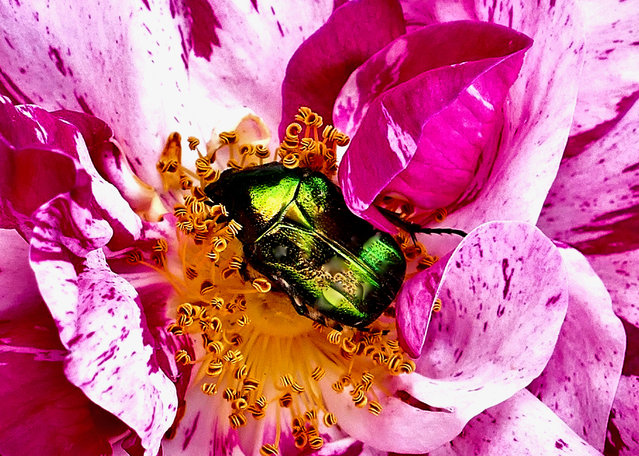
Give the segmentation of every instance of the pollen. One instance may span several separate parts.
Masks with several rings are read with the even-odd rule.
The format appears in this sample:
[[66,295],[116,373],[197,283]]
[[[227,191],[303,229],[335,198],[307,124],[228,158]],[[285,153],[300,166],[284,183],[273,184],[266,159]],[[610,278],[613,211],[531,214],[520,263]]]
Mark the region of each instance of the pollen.
[[[196,341],[175,353],[176,362],[194,367],[191,385],[202,391],[202,401],[214,396],[222,399],[224,406],[215,408],[221,414],[220,425],[239,433],[251,421],[272,420],[277,431],[274,440],[260,442],[260,455],[279,455],[281,431],[285,426],[299,450],[308,452],[320,449],[325,444],[319,428],[338,425],[337,416],[327,408],[324,394],[336,394],[375,417],[384,413],[380,396],[385,396],[384,384],[388,377],[412,373],[416,366],[403,351],[395,338],[395,322],[391,312],[382,316],[365,330],[347,327],[339,329],[325,327],[297,313],[290,299],[272,280],[253,269],[244,259],[244,247],[238,238],[244,227],[229,217],[225,207],[207,198],[204,188],[220,178],[220,161],[228,168],[243,169],[277,159],[286,167],[306,167],[333,177],[337,169],[336,148],[348,144],[350,138],[330,125],[324,125],[322,117],[307,108],[300,108],[276,152],[272,155],[263,142],[246,140],[240,130],[221,132],[212,146],[208,143],[202,153],[203,144],[195,137],[188,137],[189,150],[196,154],[194,171],[182,164],[181,136],[176,132],[170,135],[157,166],[166,190],[179,198],[173,209],[177,243],[157,239],[148,258],[138,250],[129,251],[127,259],[130,263],[147,265],[165,275],[176,291],[171,324],[166,328],[172,335]],[[407,236],[399,241],[405,255],[424,265],[434,262],[421,244],[414,244]]]

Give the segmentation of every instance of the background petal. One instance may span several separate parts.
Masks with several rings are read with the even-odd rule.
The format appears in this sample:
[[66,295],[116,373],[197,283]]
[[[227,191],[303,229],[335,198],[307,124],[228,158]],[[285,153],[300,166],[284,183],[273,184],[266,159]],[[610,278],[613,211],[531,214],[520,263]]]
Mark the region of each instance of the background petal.
[[485,456],[520,455],[556,454],[561,455],[590,456],[600,455],[600,453],[577,435],[547,407],[526,390],[522,390],[509,400],[486,411],[472,420],[461,435],[438,450],[431,452],[429,456],[463,456],[472,454]]
[[639,156],[636,152],[636,145],[639,138],[639,105],[635,105],[606,135],[583,148],[578,155],[565,155],[558,175],[546,202],[538,225],[550,236],[567,243],[584,253],[610,292],[615,313],[633,325],[639,327],[639,305],[636,298],[639,293],[639,212]]
[[579,82],[579,91],[573,124],[566,154],[577,153],[582,147],[608,133],[636,102],[639,96],[639,47],[635,25],[639,19],[639,8],[634,2],[623,2],[615,0],[586,0],[578,2],[584,22],[586,38],[584,61],[584,70]]
[[282,87],[282,119],[279,130],[280,139],[284,137],[287,125],[292,121],[300,106],[307,106],[324,118],[324,124],[332,124],[333,105],[338,94],[351,73],[369,57],[395,38],[405,32],[404,20],[401,8],[396,0],[355,0],[346,3],[334,11],[326,23],[300,45],[289,61]]
[[639,430],[637,427],[637,418],[639,414],[639,376],[634,375],[632,376],[622,376],[620,380],[611,415],[606,448],[606,454],[614,455],[629,456],[639,453]]
[[15,63],[3,66],[0,81],[4,93],[10,94],[16,102],[38,103],[48,109],[75,109],[96,115],[112,126],[124,153],[129,157],[135,173],[146,182],[161,188],[155,164],[169,133],[175,130],[207,140],[214,125],[225,125],[243,105],[251,107],[275,127],[280,119],[280,87],[288,60],[298,45],[325,21],[332,9],[332,1],[283,3],[272,1],[233,1],[181,0],[165,2],[127,0],[122,2],[93,4],[62,1],[50,5],[25,2],[4,2],[0,7],[0,17],[5,31],[0,42],[0,61]]
[[560,248],[567,280],[566,288],[569,295],[568,311],[553,354],[542,374],[529,386],[529,390],[539,398],[580,436],[598,450],[603,451],[610,411],[621,372],[624,357],[626,340],[624,330],[620,320],[613,313],[610,297],[605,287],[582,255],[574,249]]

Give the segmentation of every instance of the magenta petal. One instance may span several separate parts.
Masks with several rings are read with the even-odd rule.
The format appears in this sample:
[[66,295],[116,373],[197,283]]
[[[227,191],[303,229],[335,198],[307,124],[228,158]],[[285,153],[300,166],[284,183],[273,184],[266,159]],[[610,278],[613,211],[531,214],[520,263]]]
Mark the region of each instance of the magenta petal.
[[333,105],[338,94],[351,73],[369,57],[405,31],[401,8],[395,0],[355,0],[347,3],[336,10],[325,24],[306,40],[302,44],[290,59],[282,86],[282,121],[279,128],[279,134],[282,139],[285,135],[285,130],[301,106],[308,106],[324,118],[324,123],[332,123]]
[[606,446],[606,454],[625,456],[630,456],[639,454],[639,429],[637,425],[639,414],[639,376],[634,375],[632,376],[622,376],[619,383],[611,415],[608,433],[608,443]]
[[514,455],[547,455],[598,456],[602,455],[576,434],[547,407],[526,390],[522,390],[506,402],[487,410],[469,423],[460,436],[436,451],[431,452],[429,456],[448,456],[471,455],[493,456]]
[[0,416],[0,453],[7,455],[33,454],[42,455],[73,454],[91,456],[111,454],[109,440],[124,431],[125,427],[114,417],[92,403],[81,390],[68,381],[63,370],[63,362],[67,352],[60,343],[55,325],[39,297],[34,301],[23,301],[23,313],[6,321],[7,313],[3,311],[0,326],[0,376],[2,383],[0,390],[0,400],[5,410]]
[[387,195],[409,201],[417,210],[417,215],[425,215],[441,207],[464,204],[475,197],[488,175],[495,159],[502,122],[502,104],[519,71],[525,50],[531,45],[530,39],[511,30],[485,23],[458,22],[431,26],[399,38],[370,59],[354,74],[341,93],[335,109],[336,125],[350,133],[357,130],[339,168],[339,178],[347,203],[359,215],[367,214],[376,197]]
[[12,209],[19,214],[30,216],[33,211],[43,204],[59,194],[68,192],[75,184],[76,176],[76,170],[73,160],[64,155],[44,149],[28,148],[17,151],[11,148],[3,146],[0,139],[0,158],[3,164],[0,176],[0,194],[3,200],[3,204],[9,204]]
[[561,252],[567,277],[566,289],[569,294],[568,311],[553,354],[542,374],[529,386],[529,390],[545,403],[579,435],[597,449],[603,451],[609,414],[621,372],[625,350],[625,334],[622,324],[613,312],[610,297],[605,287],[582,255],[574,249],[561,248]]
[[[493,354],[490,349],[507,350],[507,346],[518,347],[518,351],[534,345],[534,340],[539,340],[537,351],[538,358],[527,358],[530,380],[540,373],[551,354],[565,313],[567,296],[563,291],[563,278],[561,272],[561,258],[555,246],[536,227],[518,222],[493,222],[482,225],[467,235],[450,256],[405,282],[396,300],[398,328],[401,340],[410,354],[423,356],[431,361],[433,370],[444,369],[447,375],[453,375],[466,360],[490,358]],[[426,330],[433,300],[438,297],[443,301],[442,311],[433,315],[434,320],[427,334]],[[512,344],[492,347],[479,340],[484,338],[504,341],[506,337],[513,337]],[[444,350],[451,344],[456,348],[455,352]],[[518,355],[514,351],[508,355],[504,352],[499,357]],[[425,340],[429,341],[421,352]]]

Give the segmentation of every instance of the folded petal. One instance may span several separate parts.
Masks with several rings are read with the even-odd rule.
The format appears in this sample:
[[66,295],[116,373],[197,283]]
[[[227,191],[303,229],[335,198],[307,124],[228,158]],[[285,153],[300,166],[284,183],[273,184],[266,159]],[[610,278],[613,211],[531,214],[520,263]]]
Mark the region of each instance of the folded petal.
[[566,289],[569,295],[568,311],[553,354],[542,374],[529,386],[529,390],[534,394],[561,418],[581,437],[599,451],[603,451],[609,415],[623,364],[626,340],[624,329],[620,321],[614,314],[610,297],[605,287],[582,255],[574,249],[560,248],[567,280]]
[[325,24],[303,42],[290,59],[282,86],[282,119],[279,130],[280,139],[285,136],[285,130],[301,106],[308,106],[323,117],[325,123],[332,124],[333,105],[338,94],[351,73],[369,57],[405,31],[401,8],[395,0],[356,0],[347,3],[336,9]]
[[[432,267],[416,275],[405,282],[396,300],[398,329],[402,343],[412,356],[422,356],[419,363],[432,369],[445,369],[439,373],[445,376],[453,376],[463,370],[463,362],[482,359],[488,361],[494,356],[506,365],[515,365],[514,357],[523,356],[519,361],[528,367],[529,381],[540,373],[551,354],[566,311],[567,300],[558,249],[536,227],[519,222],[492,222],[480,226],[468,235],[448,258],[441,259]],[[429,330],[428,323],[433,301],[439,297],[442,302],[442,311],[433,315]],[[523,347],[535,347],[535,357],[523,353]],[[511,344],[502,343],[507,337],[513,337]],[[518,349],[508,354],[509,347]]]
[[472,420],[461,435],[451,442],[432,452],[431,456],[477,455],[488,456],[553,454],[583,456],[602,454],[576,434],[547,407],[526,390],[522,390],[507,401],[489,409]]
[[419,217],[445,206],[464,203],[464,198],[471,198],[482,185],[494,162],[499,133],[502,127],[502,103],[519,70],[524,52],[531,44],[528,38],[508,29],[488,24],[471,22],[458,22],[430,26],[399,38],[374,56],[353,75],[342,91],[335,107],[336,125],[354,137],[340,166],[340,181],[349,207],[361,214],[375,210],[370,208],[376,198],[391,197],[407,201]]
[[[3,159],[3,166],[0,171],[3,178],[0,193],[4,213],[9,223],[16,220],[19,216],[28,218],[35,209],[58,194],[65,194],[77,187],[83,187],[75,196],[86,205],[95,196],[98,213],[107,219],[113,231],[112,248],[121,248],[140,235],[141,221],[112,184],[105,181],[95,168],[81,132],[76,126],[36,106],[13,106],[0,100],[0,153]],[[94,142],[99,140],[92,136],[86,135]]]
[[629,456],[639,453],[639,430],[637,427],[637,418],[639,414],[639,376],[634,375],[632,376],[622,376],[620,380],[611,415],[608,430],[608,439],[606,447],[606,454],[613,454],[623,456]]
[[510,397],[541,373],[552,353],[566,311],[567,297],[564,293],[564,279],[561,273],[561,258],[556,248],[537,228],[518,222],[495,222],[480,226],[465,239],[450,257],[435,292],[421,293],[420,279],[428,270],[411,278],[397,297],[397,315],[400,335],[413,317],[430,311],[433,298],[439,296],[443,303],[442,310],[433,317],[415,373],[394,378],[387,387],[391,393],[380,400],[384,410],[377,418],[328,392],[324,396],[342,428],[352,436],[380,450],[408,453],[428,452],[454,438],[472,417]]
[[578,4],[574,1],[558,2],[547,0],[539,2],[515,2],[507,0],[493,2],[457,1],[436,1],[428,2],[404,0],[402,6],[406,17],[414,26],[425,25],[435,22],[468,19],[487,21],[509,26],[533,38],[535,43],[527,53],[518,79],[514,84],[505,103],[505,122],[497,158],[487,184],[478,194],[475,201],[449,215],[446,224],[468,230],[483,221],[508,218],[535,222],[541,209],[545,195],[553,181],[571,125],[578,85],[576,81],[580,73],[583,38]]
[[633,325],[639,326],[639,306],[636,297],[639,292],[639,195],[639,156],[635,153],[637,140],[639,140],[639,104],[635,104],[605,137],[591,143],[578,154],[565,157],[544,207],[539,225],[549,236],[567,243],[584,253],[610,292],[615,312]]
[[154,351],[154,344],[150,343],[145,319],[135,289],[123,279],[110,271],[100,250],[87,252],[85,261],[77,263],[81,272],[76,274],[72,255],[53,239],[43,240],[45,234],[38,225],[34,231],[31,252],[31,264],[36,274],[39,289],[57,324],[62,342],[69,353],[65,361],[65,374],[70,381],[81,389],[94,402],[114,414],[138,434],[149,455],[156,453],[163,435],[173,421],[177,407],[174,386],[159,367]]

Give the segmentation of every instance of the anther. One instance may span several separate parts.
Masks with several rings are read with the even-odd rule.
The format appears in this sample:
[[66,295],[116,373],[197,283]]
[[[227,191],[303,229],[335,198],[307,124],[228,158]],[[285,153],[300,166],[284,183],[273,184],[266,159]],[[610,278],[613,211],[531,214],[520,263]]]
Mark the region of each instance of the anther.
[[372,414],[376,416],[379,416],[382,410],[382,407],[380,403],[376,401],[370,401],[369,404],[368,411]]
[[337,330],[333,329],[334,330],[331,330],[327,336],[327,340],[332,344],[337,345],[339,345],[341,341],[341,332]]
[[234,413],[230,415],[229,414],[229,419],[231,427],[234,429],[236,429],[246,424],[246,417],[241,413]]
[[187,139],[187,140],[189,144],[189,148],[192,150],[194,150],[199,146],[200,142],[196,137],[190,136]]
[[207,367],[207,375],[211,376],[213,377],[218,376],[222,373],[223,369],[223,365],[222,361],[218,360],[212,360]]
[[182,349],[183,350],[178,350],[175,355],[176,362],[183,364],[190,364],[192,361],[190,356],[187,352],[186,350]]
[[144,260],[140,251],[136,249],[131,251],[127,254],[127,262],[131,264],[135,264],[139,263]]
[[203,383],[201,388],[203,393],[209,395],[213,395],[217,393],[217,388],[216,384],[212,383]]
[[252,281],[252,286],[258,291],[264,293],[269,292],[271,288],[271,283],[265,278],[257,278]]
[[320,381],[324,376],[325,375],[325,371],[322,367],[318,366],[316,367],[315,367],[311,374],[311,378],[316,381]]
[[286,392],[286,393],[282,395],[279,399],[279,405],[285,408],[291,407],[290,406],[292,402],[292,396],[290,392]]
[[265,456],[278,455],[279,453],[278,448],[276,445],[272,444],[265,444],[264,446],[263,444],[259,451],[261,456]]
[[336,424],[337,420],[334,414],[329,412],[324,414],[323,419],[324,424],[328,427],[330,427]]
[[230,132],[223,132],[219,134],[219,138],[222,144],[226,145],[234,143],[237,141],[237,136],[236,132],[232,131]]

